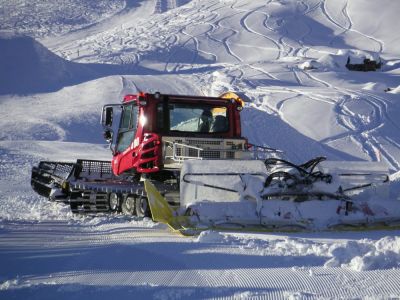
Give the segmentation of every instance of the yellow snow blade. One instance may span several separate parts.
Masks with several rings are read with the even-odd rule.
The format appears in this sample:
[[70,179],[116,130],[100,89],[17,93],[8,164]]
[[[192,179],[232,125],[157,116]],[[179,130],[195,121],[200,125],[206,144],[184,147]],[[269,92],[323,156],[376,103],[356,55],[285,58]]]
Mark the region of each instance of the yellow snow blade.
[[188,216],[176,216],[173,210],[169,205],[165,198],[161,195],[154,185],[149,181],[145,179],[144,183],[153,220],[157,222],[163,223],[167,225],[174,231],[178,232],[183,235],[188,236],[198,234],[198,230],[193,227]]
[[164,197],[161,195],[153,184],[146,179],[144,183],[148,199],[153,220],[159,222],[167,224],[169,220],[173,218],[173,212],[171,208],[168,204]]

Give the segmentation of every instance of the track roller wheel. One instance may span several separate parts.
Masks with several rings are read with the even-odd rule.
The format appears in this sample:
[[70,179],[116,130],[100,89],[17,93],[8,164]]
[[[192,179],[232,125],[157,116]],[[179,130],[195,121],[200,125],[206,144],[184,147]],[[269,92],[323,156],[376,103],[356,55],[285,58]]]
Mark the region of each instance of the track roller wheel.
[[136,215],[140,217],[147,217],[151,218],[151,213],[149,204],[147,198],[142,196],[142,197],[137,198],[135,204]]
[[136,200],[134,196],[125,196],[127,197],[123,197],[123,199],[121,207],[122,213],[128,215],[136,215],[136,213],[135,204]]
[[111,211],[116,212],[120,212],[121,210],[121,196],[120,194],[112,193],[109,196],[109,206]]

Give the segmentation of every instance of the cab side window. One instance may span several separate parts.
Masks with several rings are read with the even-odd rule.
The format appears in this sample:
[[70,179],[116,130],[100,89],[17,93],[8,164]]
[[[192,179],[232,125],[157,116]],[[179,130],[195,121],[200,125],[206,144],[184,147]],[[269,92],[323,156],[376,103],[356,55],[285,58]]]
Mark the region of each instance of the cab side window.
[[123,109],[120,127],[118,133],[116,152],[122,152],[128,148],[134,139],[138,123],[138,115],[139,111],[138,105],[130,104],[123,107]]

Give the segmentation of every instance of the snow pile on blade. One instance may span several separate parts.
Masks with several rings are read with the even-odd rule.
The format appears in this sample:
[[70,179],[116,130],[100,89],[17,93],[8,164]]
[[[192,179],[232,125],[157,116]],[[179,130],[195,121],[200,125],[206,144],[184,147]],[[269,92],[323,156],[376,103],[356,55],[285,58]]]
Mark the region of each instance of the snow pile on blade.
[[[210,228],[239,228],[261,230],[323,230],[347,228],[391,226],[400,224],[400,201],[388,199],[388,170],[383,164],[368,162],[343,162],[327,161],[321,156],[300,165],[296,165],[282,159],[272,158],[265,161],[186,161],[181,171],[181,205],[178,210],[169,212],[169,217],[160,221],[170,225],[173,229],[182,231],[187,230]],[[154,203],[160,202],[166,203],[162,197],[147,189],[153,214],[161,214]]]

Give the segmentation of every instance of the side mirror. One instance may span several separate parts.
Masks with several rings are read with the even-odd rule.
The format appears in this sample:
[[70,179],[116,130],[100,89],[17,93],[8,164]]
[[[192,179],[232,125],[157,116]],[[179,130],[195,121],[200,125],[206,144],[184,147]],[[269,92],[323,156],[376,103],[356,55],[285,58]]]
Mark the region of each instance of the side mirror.
[[112,143],[113,137],[113,131],[110,129],[108,129],[104,131],[103,134],[104,139],[110,144]]

